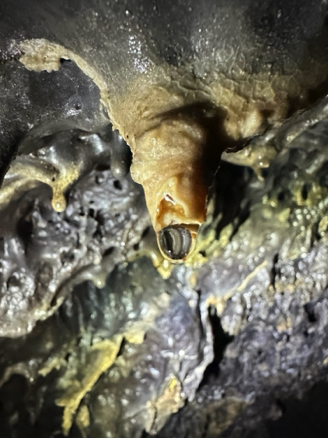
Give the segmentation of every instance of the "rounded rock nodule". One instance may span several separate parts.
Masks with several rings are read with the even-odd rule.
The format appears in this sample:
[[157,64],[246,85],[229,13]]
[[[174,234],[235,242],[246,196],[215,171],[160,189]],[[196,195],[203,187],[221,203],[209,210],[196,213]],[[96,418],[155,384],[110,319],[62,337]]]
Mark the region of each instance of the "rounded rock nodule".
[[183,260],[189,253],[191,248],[192,242],[192,237],[190,231],[182,225],[171,225],[162,229],[158,234],[158,240],[161,250],[164,254],[164,255],[172,260]]

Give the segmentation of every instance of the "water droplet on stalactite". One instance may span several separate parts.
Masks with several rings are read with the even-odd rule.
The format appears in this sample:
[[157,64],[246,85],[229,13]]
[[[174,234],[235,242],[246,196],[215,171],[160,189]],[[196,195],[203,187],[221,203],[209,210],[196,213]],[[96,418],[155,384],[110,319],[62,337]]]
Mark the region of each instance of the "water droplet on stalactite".
[[55,192],[54,191],[53,196],[51,203],[53,208],[56,212],[61,212],[65,210],[67,205],[67,203],[64,194],[61,192]]
[[158,234],[158,239],[160,247],[163,253],[169,258],[173,260],[180,260],[187,256],[191,248],[192,240],[191,234],[188,229],[181,225],[173,225],[163,228]]

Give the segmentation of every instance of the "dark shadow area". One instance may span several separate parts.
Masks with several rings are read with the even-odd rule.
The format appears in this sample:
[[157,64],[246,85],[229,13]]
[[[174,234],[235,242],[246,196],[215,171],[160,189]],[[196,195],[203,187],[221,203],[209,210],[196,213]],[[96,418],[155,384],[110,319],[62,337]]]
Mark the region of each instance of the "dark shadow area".
[[[62,408],[58,407],[48,397],[47,401],[43,400],[44,390],[43,384],[48,385],[52,377],[41,378],[42,384],[38,383],[32,392],[29,383],[25,377],[20,375],[15,374],[3,385],[0,391],[0,422],[1,426],[0,433],[1,438],[27,438],[64,437],[61,432],[62,412]],[[37,404],[40,415],[36,419],[35,412],[28,408],[33,404]],[[81,436],[75,434],[74,437]],[[41,415],[44,413],[48,415]]]
[[249,201],[245,201],[245,194],[249,183],[253,175],[253,171],[249,168],[222,161],[219,170],[215,176],[212,186],[210,190],[209,199],[214,198],[214,204],[213,217],[216,218],[220,216],[220,219],[217,228],[217,237],[219,237],[220,233],[224,227],[231,223],[234,225],[232,236],[237,232],[241,224],[245,222],[249,216]]
[[208,317],[211,325],[213,340],[213,348],[214,358],[212,362],[208,365],[204,372],[203,380],[200,382],[199,389],[210,382],[212,376],[217,378],[219,374],[219,365],[223,357],[225,349],[230,342],[232,342],[234,337],[228,334],[223,330],[220,319],[214,306],[209,306],[208,313]]
[[302,399],[291,398],[286,400],[277,400],[276,402],[279,408],[282,412],[282,416],[277,421],[267,421],[258,426],[256,430],[251,431],[242,436],[249,438],[317,438],[326,438],[328,435],[328,382],[320,382],[307,392]]
[[290,399],[279,403],[283,411],[283,415],[278,421],[267,421],[268,438],[289,438],[293,437],[304,438],[326,438],[328,435],[328,383],[324,382],[320,382],[305,394],[302,400]]

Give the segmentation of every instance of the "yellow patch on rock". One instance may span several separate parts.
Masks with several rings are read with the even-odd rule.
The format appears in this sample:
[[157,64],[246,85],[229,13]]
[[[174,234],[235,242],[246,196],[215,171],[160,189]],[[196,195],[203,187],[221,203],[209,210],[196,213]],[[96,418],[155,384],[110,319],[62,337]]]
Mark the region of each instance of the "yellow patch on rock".
[[19,60],[28,70],[39,72],[44,71],[50,72],[59,70],[61,64],[60,59],[73,60],[78,66],[97,86],[99,88],[102,102],[109,111],[109,100],[108,102],[109,91],[106,82],[98,72],[85,60],[74,52],[58,44],[53,43],[45,39],[31,39],[20,42],[19,47],[23,54]]
[[151,433],[155,433],[159,431],[164,425],[166,421],[169,416],[175,413],[182,407],[184,403],[184,399],[182,391],[182,387],[180,382],[174,375],[170,375],[166,381],[159,397],[155,400],[149,401],[147,404],[147,408],[151,415],[151,420],[145,427],[146,430]]
[[114,362],[120,349],[123,338],[123,335],[117,335],[111,340],[107,339],[93,345],[87,353],[89,357],[87,364],[87,369],[80,381],[75,375],[74,380],[68,379],[62,383],[66,386],[63,396],[56,400],[56,405],[64,407],[62,426],[64,434],[68,434],[73,422],[75,414],[80,404],[86,393],[90,391],[99,378],[101,374],[107,370]]

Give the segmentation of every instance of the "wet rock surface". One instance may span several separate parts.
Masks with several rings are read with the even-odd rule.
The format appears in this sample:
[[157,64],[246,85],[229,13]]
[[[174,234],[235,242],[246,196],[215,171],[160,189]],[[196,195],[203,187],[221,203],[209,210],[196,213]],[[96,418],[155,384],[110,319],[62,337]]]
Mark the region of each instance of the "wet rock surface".
[[[327,406],[328,327],[327,256],[328,204],[327,99],[317,102],[315,107],[295,115],[278,127],[265,126],[266,132],[251,139],[239,156],[239,164],[251,154],[255,171],[223,162],[212,189],[208,218],[202,229],[195,253],[185,264],[171,266],[158,251],[141,187],[133,182],[129,174],[131,153],[117,131],[113,132],[105,108],[111,111],[112,96],[99,78],[103,75],[119,103],[126,88],[149,69],[149,78],[155,80],[164,65],[171,68],[191,96],[197,91],[193,80],[197,74],[204,85],[228,73],[224,86],[247,91],[247,79],[260,72],[270,75],[286,71],[287,91],[297,95],[296,102],[290,102],[289,113],[314,101],[327,90],[327,80],[315,79],[313,61],[326,79],[327,37],[324,5],[314,2],[309,14],[306,1],[296,3],[265,2],[268,14],[252,2],[235,1],[233,14],[218,1],[205,11],[202,2],[182,2],[178,10],[161,1],[155,6],[132,2],[129,10],[122,4],[89,1],[81,6],[61,0],[44,9],[44,1],[4,1],[0,6],[0,101],[1,117],[0,178],[4,180],[0,195],[0,436],[6,438],[47,437],[165,438],[174,436],[202,438],[234,437],[269,438],[297,435],[319,437],[326,436],[327,423],[323,407]],[[300,68],[310,96],[298,96],[290,77]],[[49,50],[55,56],[33,62],[33,43]],[[222,18],[221,38],[217,38],[214,16]],[[204,37],[198,29],[206,27],[210,16],[212,26]],[[31,50],[23,62],[23,47]],[[33,39],[30,46],[21,44],[24,39]],[[274,90],[259,87],[258,94]]]
[[[265,437],[288,436],[288,431],[297,430],[299,436],[324,436],[327,422],[316,412],[315,403],[327,404],[326,381],[327,371],[327,283],[326,204],[325,200],[326,186],[320,176],[326,165],[326,152],[318,145],[323,144],[328,131],[326,122],[322,122],[296,139],[289,150],[280,155],[268,170],[263,182],[251,181],[246,190],[245,198],[251,200],[247,207],[249,216],[233,235],[222,253],[205,264],[198,275],[198,284],[206,310],[210,309],[215,344],[218,352],[211,369],[211,373],[199,390],[195,399],[180,412],[171,418],[158,436],[165,437],[173,434],[198,437]],[[220,329],[232,337],[223,355],[219,352],[223,342]],[[294,413],[298,411],[305,417],[303,429],[299,427]],[[219,299],[230,295],[228,301]]]
[[[94,166],[89,167],[66,192],[67,207],[63,212],[55,212],[51,204],[53,193],[48,185],[38,182],[32,187],[22,185],[11,202],[2,204],[2,251],[1,351],[1,425],[4,437],[61,436],[65,432],[74,437],[144,437],[148,436],[233,437],[283,436],[295,419],[292,414],[314,398],[326,399],[328,303],[327,289],[327,186],[325,177],[328,124],[324,120],[297,137],[288,149],[279,154],[260,181],[250,169],[224,163],[213,190],[212,216],[205,226],[194,264],[174,266],[170,277],[165,281],[150,261],[156,259],[156,242],[149,229],[149,219],[140,188],[128,176],[114,177],[111,168],[111,152],[119,139],[108,130],[91,138],[93,143],[103,141],[101,161],[94,157]],[[64,140],[82,145],[91,139],[78,131],[67,131],[42,144],[43,159],[49,148],[59,149]],[[326,426],[319,414],[316,432],[318,438]],[[3,187],[8,189],[12,181],[9,174]]]

